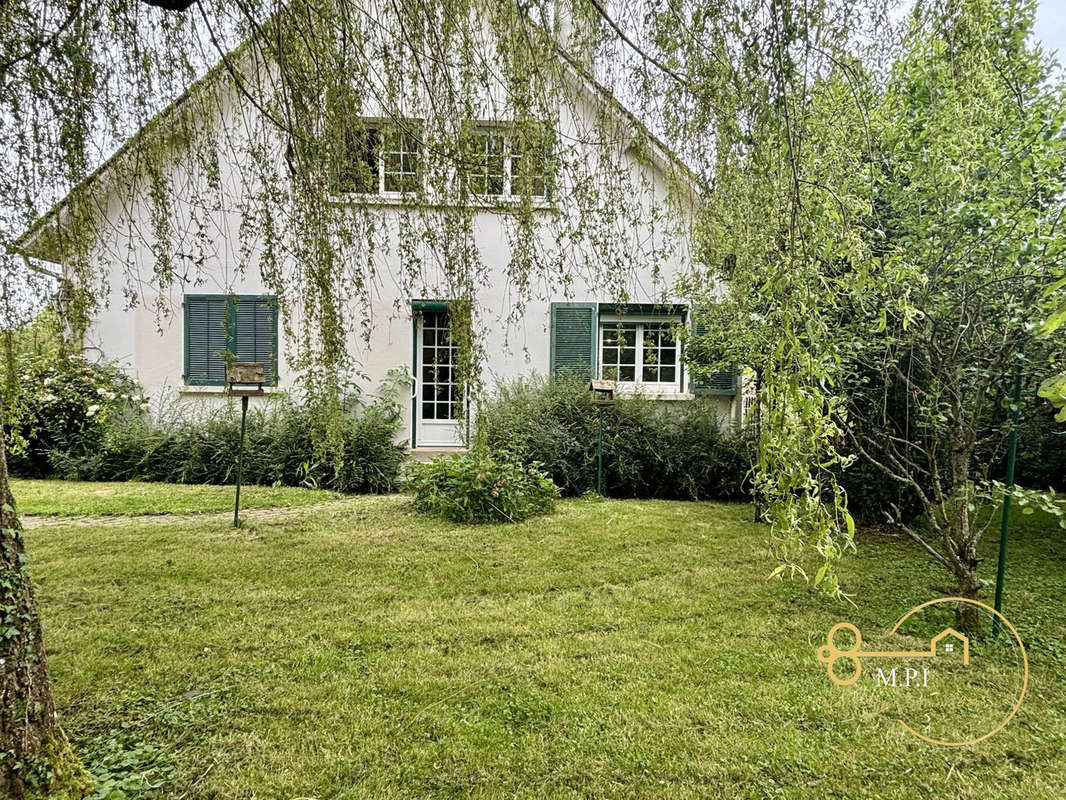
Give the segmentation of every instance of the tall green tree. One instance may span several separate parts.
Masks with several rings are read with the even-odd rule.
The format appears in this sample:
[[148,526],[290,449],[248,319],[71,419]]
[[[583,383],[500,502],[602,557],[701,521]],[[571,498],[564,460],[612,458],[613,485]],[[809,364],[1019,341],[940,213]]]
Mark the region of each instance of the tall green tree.
[[[1066,183],[1066,93],[1053,79],[1053,63],[1031,39],[1034,3],[952,0],[921,7],[915,14],[899,60],[871,119],[879,149],[872,155],[878,169],[873,220],[883,235],[870,271],[871,284],[857,283],[839,327],[843,359],[865,381],[845,388],[851,417],[876,415],[876,426],[848,426],[851,442],[862,457],[919,497],[922,525],[907,525],[907,532],[954,577],[953,594],[977,598],[981,587],[977,544],[990,516],[976,511],[988,494],[989,454],[1005,438],[995,410],[1008,399],[1016,374],[1032,385],[1062,366],[1062,341],[1039,338],[1032,312],[1066,271],[1066,241],[1062,229]],[[976,626],[976,615],[968,614],[967,628]]]
[[[954,580],[947,592],[974,599],[981,591],[977,543],[990,517],[977,512],[993,493],[987,461],[1006,434],[997,410],[1019,371],[1030,385],[1062,369],[1062,341],[1039,336],[1032,312],[1061,286],[1066,260],[1062,230],[1066,168],[1066,105],[1055,65],[1031,39],[1034,4],[1025,0],[945,0],[920,4],[908,19],[899,50],[880,45],[877,53],[893,52],[890,69],[879,70],[879,59],[868,54],[857,63],[838,51],[802,86],[775,93],[748,146],[721,154],[716,182],[728,190],[713,197],[701,229],[706,252],[730,287],[730,297],[713,315],[724,322],[708,346],[760,369],[762,422],[758,475],[784,570],[821,562],[812,579],[824,589],[839,591],[833,561],[850,543],[851,522],[836,478],[856,455],[917,498],[922,516],[904,529]],[[959,623],[972,629],[978,622],[969,612]]]

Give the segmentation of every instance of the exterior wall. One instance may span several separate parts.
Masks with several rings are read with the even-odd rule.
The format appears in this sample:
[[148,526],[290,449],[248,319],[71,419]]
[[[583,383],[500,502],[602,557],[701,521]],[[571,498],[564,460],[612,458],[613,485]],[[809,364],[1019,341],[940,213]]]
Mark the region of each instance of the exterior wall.
[[[102,359],[115,360],[143,385],[159,416],[217,406],[227,400],[219,387],[187,387],[183,381],[184,360],[183,299],[184,294],[272,294],[258,269],[239,267],[241,215],[221,207],[208,215],[209,226],[186,205],[181,187],[200,180],[194,167],[176,157],[170,177],[174,190],[174,225],[188,240],[209,241],[202,264],[165,280],[159,276],[153,245],[141,232],[152,230],[146,186],[114,185],[96,197],[104,223],[94,259],[105,277],[101,308],[86,336],[86,351]],[[672,207],[673,223],[669,228],[643,223],[623,226],[611,246],[617,258],[634,260],[623,282],[605,278],[594,262],[603,256],[574,243],[558,254],[565,270],[539,277],[534,297],[525,301],[523,313],[515,313],[518,293],[507,272],[511,258],[506,215],[493,210],[477,214],[473,238],[482,263],[475,313],[486,355],[483,377],[487,386],[519,376],[549,371],[552,301],[656,303],[679,302],[670,292],[677,276],[689,268],[688,219],[684,204],[670,198],[665,173],[621,145],[613,154],[629,172],[634,188],[630,217],[654,221],[657,210]],[[348,344],[365,393],[372,396],[392,370],[411,370],[414,345],[411,300],[446,300],[454,295],[443,272],[434,272],[435,254],[422,250],[422,274],[414,280],[404,276],[396,246],[404,207],[380,202],[376,212],[384,244],[376,258],[370,304],[359,309],[360,319],[353,318]],[[577,86],[572,99],[561,112],[561,125],[569,133],[589,129],[605,117],[602,98]],[[293,341],[283,332],[278,343],[279,392],[296,390],[298,377],[292,369]],[[223,185],[238,182],[240,149],[228,135],[218,137]],[[232,96],[221,95],[217,126],[238,130],[247,109],[237,107]],[[545,215],[574,214],[565,185],[554,200],[534,213]],[[627,123],[619,114],[606,114],[622,142],[627,141]],[[735,420],[738,410],[731,398],[720,398],[723,419]],[[301,329],[299,305],[290,302],[286,308],[297,336]],[[558,251],[558,244],[546,230],[539,243],[545,252]],[[403,438],[411,440],[411,414],[406,413]],[[337,214],[349,213],[348,202],[339,201]],[[270,402],[269,395],[253,402]]]

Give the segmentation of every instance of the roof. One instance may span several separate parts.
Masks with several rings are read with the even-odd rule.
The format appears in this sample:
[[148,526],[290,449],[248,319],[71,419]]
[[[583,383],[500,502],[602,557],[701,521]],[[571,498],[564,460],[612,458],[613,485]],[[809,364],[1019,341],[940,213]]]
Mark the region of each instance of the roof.
[[[184,92],[158,112],[93,171],[68,191],[66,195],[35,221],[13,242],[13,249],[19,254],[57,263],[62,260],[55,248],[56,241],[47,236],[50,230],[55,234],[61,227],[61,215],[77,196],[84,193],[101,181],[119,161],[133,153],[148,131],[168,121],[201,90],[230,69],[229,61],[251,43],[250,39],[225,56],[200,78],[192,82]],[[593,98],[605,103],[609,109],[635,128],[648,144],[653,164],[667,174],[673,167],[697,198],[702,192],[702,181],[684,162],[605,86],[596,80],[589,70],[556,42],[554,51],[569,67],[570,77]]]

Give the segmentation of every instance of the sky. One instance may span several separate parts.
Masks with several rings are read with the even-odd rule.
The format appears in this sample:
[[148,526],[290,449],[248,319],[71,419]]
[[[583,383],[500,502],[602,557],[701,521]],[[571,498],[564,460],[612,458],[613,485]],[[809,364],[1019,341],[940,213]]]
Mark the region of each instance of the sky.
[[1066,51],[1066,0],[1039,0],[1037,11],[1035,30],[1036,36],[1051,50],[1057,50],[1060,62],[1065,61]]

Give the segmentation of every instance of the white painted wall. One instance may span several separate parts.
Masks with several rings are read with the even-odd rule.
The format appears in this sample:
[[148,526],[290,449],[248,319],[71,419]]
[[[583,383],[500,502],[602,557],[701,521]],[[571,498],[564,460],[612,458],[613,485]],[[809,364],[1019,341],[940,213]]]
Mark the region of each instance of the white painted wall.
[[[208,241],[203,266],[180,273],[172,283],[157,280],[145,186],[102,181],[96,193],[103,225],[93,259],[103,277],[103,301],[86,338],[86,350],[100,358],[116,361],[146,388],[157,413],[165,415],[226,402],[220,388],[183,385],[183,294],[253,294],[270,293],[257,269],[240,270],[239,238],[240,214],[223,208],[199,216],[206,223],[198,242]],[[624,286],[605,286],[594,256],[579,241],[566,246],[567,275],[542,278],[524,312],[515,319],[516,290],[506,273],[510,255],[506,216],[490,211],[476,215],[475,242],[484,267],[476,312],[484,333],[486,385],[550,368],[550,306],[553,301],[617,301],[624,292],[626,302],[677,302],[671,291],[675,278],[689,267],[689,219],[669,195],[666,177],[660,168],[640,162],[625,146],[631,122],[612,112],[606,116],[611,132],[622,144],[611,152],[627,168],[632,180],[632,203],[639,219],[652,220],[654,209],[673,208],[674,230],[664,230],[640,223],[621,227],[615,248],[634,263]],[[366,392],[372,394],[392,369],[412,369],[413,334],[411,299],[447,299],[453,295],[441,274],[434,274],[432,253],[422,253],[425,274],[414,283],[402,274],[395,244],[402,207],[385,205],[376,208],[383,241],[391,238],[393,246],[379,251],[371,305],[354,311],[369,320],[369,341],[362,336],[354,316],[349,346]],[[224,184],[237,181],[241,144],[239,132],[245,128],[248,110],[227,93],[219,92],[219,152]],[[577,140],[603,120],[604,102],[590,88],[575,85],[573,95],[561,110],[561,125],[566,136]],[[174,189],[173,212],[191,240],[193,214],[181,187],[201,179],[196,169],[176,157],[170,177]],[[283,334],[279,343],[279,390],[293,390],[297,380],[289,359],[295,345]],[[565,184],[551,205],[536,213],[547,215],[573,213]],[[670,255],[658,262],[643,255],[664,246]],[[547,230],[540,241],[546,253],[558,247]],[[721,398],[723,418],[736,413],[730,398]],[[405,404],[404,439],[410,439],[410,404]],[[337,204],[338,215],[349,213],[344,203]],[[298,317],[300,308],[293,303],[287,310]],[[176,251],[189,242],[177,241]]]

